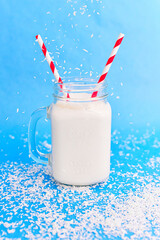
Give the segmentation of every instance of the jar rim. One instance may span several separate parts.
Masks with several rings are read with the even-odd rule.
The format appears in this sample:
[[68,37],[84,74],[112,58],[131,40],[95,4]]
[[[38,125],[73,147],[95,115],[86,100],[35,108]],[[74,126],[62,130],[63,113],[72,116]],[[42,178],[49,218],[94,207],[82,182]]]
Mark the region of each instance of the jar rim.
[[[98,77],[95,78],[91,77],[79,76],[81,77],[74,76],[68,77],[68,76],[62,78],[62,82],[55,82],[53,94],[53,97],[63,101],[67,101],[66,100],[70,102],[72,101],[78,102],[76,101],[83,102],[88,102],[92,101],[100,100],[106,99],[108,95],[108,93],[106,93],[107,85],[106,81],[101,81],[103,82],[98,83]],[[97,91],[98,93],[97,97],[91,98],[92,93],[94,92]],[[68,93],[71,97],[69,99],[67,96]]]

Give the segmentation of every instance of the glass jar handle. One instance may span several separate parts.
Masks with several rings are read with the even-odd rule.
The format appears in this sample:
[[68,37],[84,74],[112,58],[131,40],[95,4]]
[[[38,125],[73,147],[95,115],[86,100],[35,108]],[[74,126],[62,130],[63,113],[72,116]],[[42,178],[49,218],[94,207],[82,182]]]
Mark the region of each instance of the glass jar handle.
[[42,118],[42,117],[46,117],[49,118],[49,108],[51,107],[42,107],[33,112],[30,119],[28,131],[28,135],[29,149],[29,155],[32,159],[41,164],[48,164],[49,161],[50,163],[50,159],[51,153],[45,154],[40,152],[36,147],[35,135],[36,131],[36,127],[38,120]]

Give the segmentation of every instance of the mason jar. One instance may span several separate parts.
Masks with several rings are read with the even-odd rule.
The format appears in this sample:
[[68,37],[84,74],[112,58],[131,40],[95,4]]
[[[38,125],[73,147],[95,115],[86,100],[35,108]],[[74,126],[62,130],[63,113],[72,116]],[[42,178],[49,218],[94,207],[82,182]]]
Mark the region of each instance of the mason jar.
[[[53,101],[50,106],[41,108],[32,113],[29,125],[29,154],[36,162],[50,165],[54,179],[60,183],[72,185],[89,185],[104,181],[109,177],[110,167],[111,126],[111,108],[109,103],[107,100],[107,87],[104,81],[97,84],[97,79],[71,77],[63,79],[63,83],[55,83],[53,91]],[[44,117],[50,118],[51,126],[51,131],[52,143],[51,152],[48,154],[44,154],[38,151],[36,147],[35,138],[36,125],[38,120]],[[96,96],[92,98],[93,92],[97,92]]]

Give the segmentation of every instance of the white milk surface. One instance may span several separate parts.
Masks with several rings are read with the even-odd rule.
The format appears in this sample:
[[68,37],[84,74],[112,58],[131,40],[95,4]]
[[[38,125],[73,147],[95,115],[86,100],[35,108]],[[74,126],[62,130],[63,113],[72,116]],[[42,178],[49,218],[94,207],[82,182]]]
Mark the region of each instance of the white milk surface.
[[67,102],[59,101],[55,104],[52,104],[50,112],[52,135],[52,147],[51,166],[55,180],[65,184],[76,185],[88,185],[103,181],[109,176],[110,168],[110,152],[111,130],[111,108],[108,102],[106,103],[102,101],[84,102],[83,103],[77,102]]

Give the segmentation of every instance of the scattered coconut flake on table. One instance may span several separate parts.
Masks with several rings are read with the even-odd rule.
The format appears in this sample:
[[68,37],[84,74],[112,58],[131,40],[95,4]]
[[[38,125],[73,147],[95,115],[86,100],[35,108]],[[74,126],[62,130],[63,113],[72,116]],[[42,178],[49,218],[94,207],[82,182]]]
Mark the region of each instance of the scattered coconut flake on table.
[[[111,171],[109,180],[92,186],[80,187],[67,186],[56,183],[51,174],[49,167],[36,164],[30,159],[24,163],[23,151],[19,151],[19,156],[22,162],[3,161],[0,165],[0,182],[1,180],[0,194],[1,200],[0,204],[1,214],[3,217],[0,222],[0,233],[2,237],[14,238],[18,236],[22,238],[37,239],[43,239],[47,237],[49,239],[59,238],[68,239],[132,239],[160,239],[160,174],[159,170],[160,166],[160,159],[159,148],[154,148],[159,144],[159,139],[153,130],[139,134],[139,131],[134,131],[124,137],[121,132],[115,130],[112,134],[112,138]],[[50,149],[50,145],[45,141],[41,143],[46,147]],[[26,138],[24,134],[23,146]],[[150,150],[147,149],[150,145]],[[0,153],[6,155],[6,153]]]
[[15,139],[15,136],[11,135],[9,135],[10,140],[11,139]]

